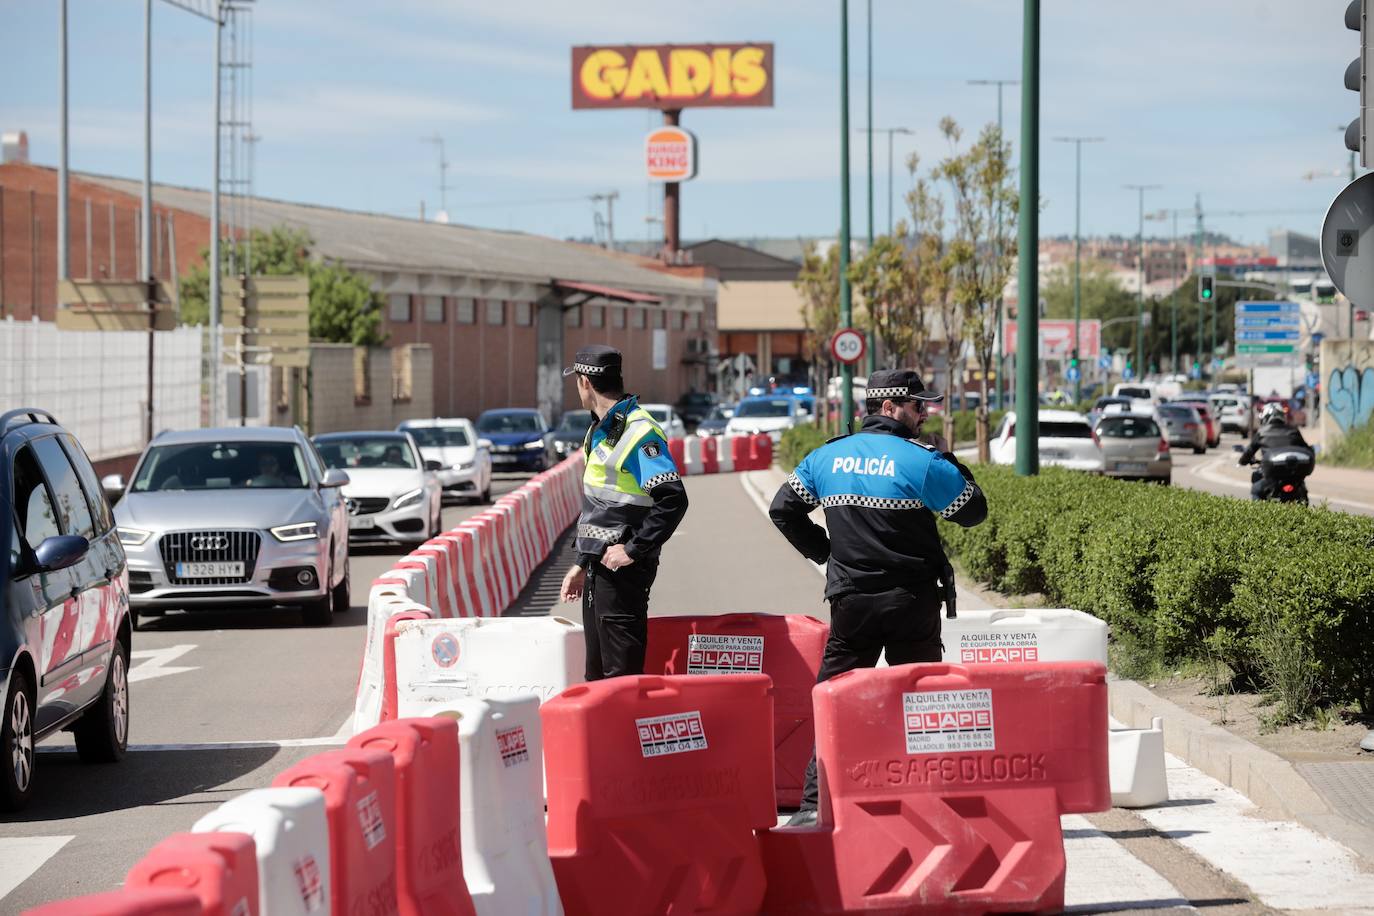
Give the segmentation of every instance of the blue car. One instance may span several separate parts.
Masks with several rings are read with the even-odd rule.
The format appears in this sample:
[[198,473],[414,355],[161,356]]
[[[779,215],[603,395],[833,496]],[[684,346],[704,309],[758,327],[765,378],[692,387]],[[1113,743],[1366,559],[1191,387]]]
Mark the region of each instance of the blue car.
[[483,412],[477,420],[476,429],[479,438],[489,440],[494,472],[524,471],[536,473],[548,469],[555,461],[552,448],[553,432],[539,410],[524,408],[507,408]]

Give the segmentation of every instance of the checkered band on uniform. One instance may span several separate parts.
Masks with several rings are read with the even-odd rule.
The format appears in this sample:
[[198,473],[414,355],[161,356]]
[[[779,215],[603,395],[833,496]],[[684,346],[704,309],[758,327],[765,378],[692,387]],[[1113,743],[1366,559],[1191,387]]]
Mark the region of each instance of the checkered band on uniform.
[[653,476],[644,482],[642,489],[647,492],[662,484],[680,480],[679,475],[675,472],[666,472]]
[[607,371],[607,367],[599,366],[594,366],[575,362],[573,368],[575,372],[588,375],[599,375],[603,374]]
[[806,504],[814,507],[820,504],[818,499],[811,493],[807,489],[794,472],[786,478],[786,482],[794,491]]
[[613,544],[619,542],[621,535],[621,530],[588,524],[579,524],[577,534],[578,538],[586,538]]
[[967,483],[965,487],[952,503],[940,512],[941,516],[947,519],[951,518],[957,512],[973,497],[976,488],[973,483]]
[[908,387],[889,387],[885,388],[872,388],[866,389],[865,395],[865,399],[882,399],[904,397],[911,397],[910,390]]
[[924,503],[918,499],[899,499],[868,496],[853,494],[841,494],[825,497],[819,501],[823,508],[846,507],[852,507],[887,510],[904,510],[919,509],[924,507]]

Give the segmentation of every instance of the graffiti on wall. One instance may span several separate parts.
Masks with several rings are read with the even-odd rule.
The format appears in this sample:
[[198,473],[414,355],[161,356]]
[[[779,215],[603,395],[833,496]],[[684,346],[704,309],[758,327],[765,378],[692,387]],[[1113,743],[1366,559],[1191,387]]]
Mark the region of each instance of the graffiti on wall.
[[1342,434],[1347,434],[1353,429],[1369,422],[1374,414],[1374,346],[1356,346],[1347,348],[1344,361],[1338,358],[1333,360],[1326,380],[1325,409]]

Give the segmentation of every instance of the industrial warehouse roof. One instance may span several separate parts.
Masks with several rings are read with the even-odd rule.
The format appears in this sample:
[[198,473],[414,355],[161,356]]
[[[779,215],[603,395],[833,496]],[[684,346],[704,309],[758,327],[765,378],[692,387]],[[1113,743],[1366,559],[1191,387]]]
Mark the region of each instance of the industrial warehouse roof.
[[[406,271],[541,283],[556,279],[611,285],[638,291],[689,296],[714,296],[715,280],[675,276],[642,265],[624,255],[608,253],[594,246],[523,233],[440,223],[261,198],[252,199],[249,222],[253,228],[265,230],[281,225],[306,230],[314,240],[313,252],[355,268],[379,271]],[[158,184],[154,186],[154,203],[209,218],[211,196],[208,191]],[[73,176],[137,198],[141,193],[141,182],[114,177],[83,174]],[[227,220],[227,196],[221,198],[222,218]]]

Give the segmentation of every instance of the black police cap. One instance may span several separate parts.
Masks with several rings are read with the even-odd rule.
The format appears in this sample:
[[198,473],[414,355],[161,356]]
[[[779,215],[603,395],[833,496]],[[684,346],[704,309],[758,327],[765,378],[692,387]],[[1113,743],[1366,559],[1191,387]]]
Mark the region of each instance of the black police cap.
[[927,389],[917,373],[909,369],[876,370],[869,376],[864,398],[871,400],[902,400],[906,399],[938,402],[943,400],[943,396]]
[[565,377],[575,373],[595,377],[620,374],[622,367],[622,355],[620,351],[607,345],[593,344],[581,348],[577,351],[573,365],[565,368],[562,373]]

